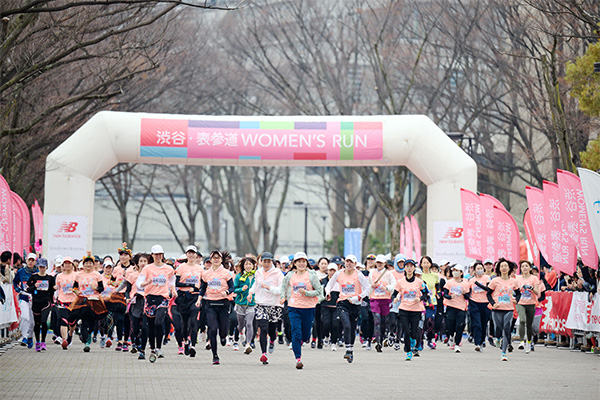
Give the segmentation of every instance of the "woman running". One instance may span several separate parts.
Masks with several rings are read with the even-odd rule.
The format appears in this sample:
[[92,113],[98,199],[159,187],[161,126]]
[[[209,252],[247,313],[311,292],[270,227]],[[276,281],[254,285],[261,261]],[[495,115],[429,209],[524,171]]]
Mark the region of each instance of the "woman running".
[[470,299],[470,284],[463,276],[464,272],[463,268],[460,264],[456,264],[451,267],[452,278],[447,281],[443,287],[444,297],[444,304],[446,307],[446,330],[449,340],[451,349],[457,353],[461,352],[460,348],[462,340],[462,336],[466,321],[466,313],[469,297]]
[[208,335],[213,356],[212,365],[220,365],[220,360],[218,356],[217,335],[217,330],[220,337],[221,345],[225,347],[227,338],[229,317],[229,296],[233,291],[233,280],[229,271],[223,267],[222,263],[223,259],[223,255],[219,250],[214,250],[210,255],[211,267],[202,273],[199,295],[195,306],[199,307],[203,298],[205,298],[205,308],[207,316]]
[[[329,343],[332,351],[337,351],[337,342],[340,337],[339,320],[336,305],[339,295],[340,288],[337,282],[330,293],[330,300],[324,300],[320,303],[322,307],[321,310],[321,317],[322,321],[324,338],[329,337]],[[321,280],[322,287],[325,288],[329,281],[338,270],[337,264],[331,262],[328,267],[328,276]]]
[[46,258],[38,258],[36,261],[36,266],[39,270],[39,272],[32,274],[27,283],[28,288],[28,292],[32,294],[32,310],[34,318],[34,333],[36,341],[35,350],[38,352],[47,350],[45,341],[48,327],[47,322],[53,300],[55,282],[54,277],[47,274],[48,267]]
[[314,320],[316,304],[323,299],[322,288],[317,275],[314,271],[308,269],[308,260],[306,254],[302,252],[298,252],[294,256],[292,263],[292,270],[286,274],[283,280],[281,288],[281,305],[288,300],[288,305],[289,315],[292,333],[292,346],[296,362],[296,369],[302,369],[304,364],[301,359],[301,346],[310,340],[312,327]]
[[349,363],[353,363],[353,350],[356,337],[356,332],[357,322],[360,312],[361,300],[369,295],[369,285],[366,277],[356,269],[357,258],[353,255],[347,255],[345,262],[345,268],[335,273],[328,283],[325,290],[327,300],[331,300],[331,294],[336,283],[339,283],[340,293],[337,304],[340,319],[342,324],[346,351],[343,358]]
[[393,297],[395,303],[400,303],[399,308],[399,317],[404,335],[404,349],[406,353],[406,361],[411,361],[413,357],[414,345],[417,339],[418,327],[424,307],[423,302],[428,300],[428,292],[426,286],[423,281],[415,277],[415,260],[409,259],[404,262],[404,277],[397,281]]
[[396,281],[392,273],[386,269],[386,258],[383,254],[376,255],[375,267],[369,271],[368,282],[372,291],[370,295],[370,308],[373,314],[374,326],[374,333],[376,342],[375,347],[377,352],[382,352],[382,342],[385,337],[388,325],[387,321],[390,311],[391,297],[395,287]]
[[516,279],[509,277],[516,268],[515,264],[501,257],[497,262],[495,271],[496,275],[488,285],[487,297],[492,309],[492,315],[496,332],[496,337],[502,337],[501,348],[501,361],[507,361],[506,352],[511,340],[511,327],[514,308],[519,296],[518,285]]
[[470,280],[471,292],[471,296],[469,302],[468,311],[471,319],[471,323],[475,347],[475,351],[481,352],[485,342],[487,325],[491,315],[491,311],[488,307],[489,303],[487,299],[486,292],[487,286],[491,279],[488,275],[485,275],[484,265],[478,260],[474,265],[474,277]]
[[84,344],[83,352],[89,352],[91,343],[91,332],[94,322],[106,316],[107,312],[104,302],[100,298],[100,293],[104,290],[102,278],[99,272],[94,269],[95,258],[90,253],[82,259],[83,270],[77,273],[73,285],[73,292],[79,297],[70,305],[70,323],[74,323],[81,318],[81,339]]
[[249,292],[254,283],[256,270],[256,260],[252,257],[245,257],[239,262],[242,269],[235,277],[234,281],[235,303],[234,310],[237,316],[238,326],[238,332],[244,332],[245,336],[245,348],[244,353],[249,355],[252,351],[252,343],[254,340],[254,326],[256,303]]
[[70,257],[65,257],[63,260],[61,271],[55,278],[55,289],[58,293],[56,304],[60,330],[60,343],[63,349],[66,351],[71,342],[76,322],[70,322],[70,307],[77,297],[73,291],[76,274],[74,271],[73,259]]
[[139,289],[143,289],[145,294],[145,299],[143,323],[143,329],[148,333],[142,335],[142,344],[139,358],[144,357],[147,337],[149,339],[151,352],[150,361],[154,362],[156,358],[165,358],[161,350],[163,337],[163,325],[165,317],[167,313],[169,301],[169,295],[176,296],[175,283],[175,278],[173,268],[164,263],[164,251],[161,245],[154,245],[151,250],[153,263],[148,265],[141,271],[136,283]]
[[176,300],[176,308],[172,308],[172,318],[176,328],[175,332],[177,341],[179,346],[178,354],[188,355],[193,358],[196,354],[196,348],[198,333],[198,314],[200,309],[196,304],[198,300],[200,282],[204,269],[199,263],[202,256],[194,245],[191,245],[186,248],[186,262],[179,265],[175,273],[176,285],[178,292]]
[[[118,249],[119,259],[118,265],[114,266],[112,274],[114,287],[119,287],[119,289],[114,291],[115,292],[124,295],[127,289],[126,287],[120,287],[121,283],[125,281],[125,277],[131,266],[132,254],[132,250],[127,247],[127,243],[123,242],[122,247]],[[128,313],[118,311],[113,311],[114,324],[116,328],[117,338],[118,341],[115,350],[118,351],[128,352],[129,350],[128,346],[130,321]]]
[[[535,316],[537,299],[540,294],[540,282],[538,278],[532,274],[532,264],[527,260],[521,260],[520,265],[521,275],[517,276],[516,279],[520,293],[520,299],[516,307],[519,317],[519,330],[520,344],[518,348],[522,350],[524,348],[527,355],[531,350],[533,335],[533,323]],[[527,342],[524,344],[525,328],[527,329]]]
[[428,346],[431,350],[436,349],[435,336],[435,318],[437,302],[437,293],[439,286],[439,277],[437,273],[432,271],[433,264],[432,259],[426,255],[421,257],[419,264],[423,272],[422,279],[427,286],[430,296],[430,305],[425,309],[424,333],[424,337],[427,341]]
[[127,288],[126,292],[129,298],[128,311],[129,318],[131,322],[130,332],[130,336],[132,340],[132,347],[131,352],[136,354],[139,350],[138,359],[145,360],[145,355],[141,344],[147,341],[147,332],[142,328],[145,300],[145,293],[143,288],[139,288],[136,283],[141,271],[149,264],[153,263],[152,255],[139,253],[132,258],[133,267],[128,269],[126,274],[124,283]]

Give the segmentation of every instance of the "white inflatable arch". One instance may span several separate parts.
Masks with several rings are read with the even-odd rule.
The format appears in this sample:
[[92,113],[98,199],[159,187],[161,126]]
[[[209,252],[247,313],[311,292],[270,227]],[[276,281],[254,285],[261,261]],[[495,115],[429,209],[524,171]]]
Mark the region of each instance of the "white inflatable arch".
[[214,116],[154,114],[104,111],[95,115],[47,157],[45,182],[44,245],[46,256],[50,258],[58,254],[79,256],[82,249],[92,249],[95,182],[118,163],[264,166],[407,166],[427,187],[427,252],[434,256],[434,225],[436,221],[461,221],[460,187],[476,191],[477,181],[477,164],[427,117],[419,115],[385,116],[297,116],[276,117]]

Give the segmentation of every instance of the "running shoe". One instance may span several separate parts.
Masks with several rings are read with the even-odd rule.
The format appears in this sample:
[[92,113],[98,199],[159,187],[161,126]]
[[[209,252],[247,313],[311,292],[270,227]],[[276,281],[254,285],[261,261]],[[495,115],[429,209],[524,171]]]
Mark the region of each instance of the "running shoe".
[[301,369],[303,368],[303,364],[300,358],[299,357],[296,361],[296,369]]
[[40,350],[42,351],[46,351],[47,350],[46,343],[44,342],[42,342],[40,346]]
[[283,332],[279,332],[277,333],[278,337],[278,343],[280,344],[284,344]]
[[54,341],[55,344],[60,345],[62,342],[62,338],[60,336],[56,336],[53,341]]
[[28,346],[28,340],[27,338],[23,338],[20,344],[22,346],[24,346],[22,347]]
[[267,365],[268,363],[268,358],[266,353],[263,353],[260,358],[260,361],[263,363],[261,364]]
[[144,351],[139,351],[138,354],[138,360],[145,360],[145,355]]
[[230,347],[233,345],[233,339],[232,341],[231,337],[228,336],[226,340],[226,344],[229,348]]
[[211,350],[211,345],[209,341],[207,341],[205,347],[206,350]]
[[161,349],[156,349],[156,354],[158,358],[164,358],[164,355]]
[[521,341],[518,346],[519,351],[520,350],[523,350],[525,347],[525,342],[523,341]]
[[213,357],[212,365],[220,365],[220,361],[218,357]]
[[377,352],[381,353],[382,351],[382,344],[379,342],[377,342],[375,346]]
[[406,355],[405,361],[411,361],[413,356],[413,353],[412,352],[408,352]]
[[456,345],[454,351],[455,353],[459,353],[461,352],[460,345]]
[[90,352],[90,348],[89,344],[86,343],[86,344],[83,349],[83,351],[87,353],[88,352]]
[[311,348],[314,349],[316,348],[316,342],[317,341],[313,340],[311,342]]
[[35,345],[35,350],[36,352],[40,352],[41,348],[41,344],[40,342],[36,342]]
[[272,341],[270,341],[268,349],[269,354],[272,354],[274,351],[274,342]]
[[399,351],[401,347],[400,344],[401,343],[396,342],[394,345],[394,349],[395,351]]
[[531,343],[530,349],[533,353],[535,350],[535,344],[533,343]]
[[196,350],[194,346],[190,346],[189,349],[189,355],[191,358],[195,357],[196,353]]
[[163,345],[165,345],[166,346],[169,342],[169,337],[167,336],[165,336],[163,340]]
[[94,342],[92,343],[97,343],[97,337],[98,336],[94,335],[92,341]]
[[372,350],[372,345],[370,341],[368,341],[365,347],[366,347],[367,352],[368,351]]
[[115,349],[115,351],[122,351],[123,343],[120,341],[119,340]]
[[106,347],[109,348],[112,346],[112,342],[111,338],[107,338],[106,341]]
[[184,355],[188,356],[190,353],[189,348],[190,350],[190,346],[189,342],[186,342],[184,345]]
[[128,344],[126,343],[124,343],[122,349],[123,352],[128,352],[129,350]]
[[138,350],[137,347],[132,345],[131,348],[130,352],[133,354],[137,353]]
[[413,350],[413,356],[416,357],[420,357],[420,355],[419,350]]
[[250,354],[252,352],[252,348],[250,344],[247,344],[244,351],[244,354]]
[[352,363],[353,361],[353,352],[348,350],[347,350],[343,358],[347,360],[348,363]]
[[513,344],[509,344],[508,347],[508,352],[512,352],[514,349],[515,348],[511,345]]
[[253,342],[251,342],[250,345],[252,349],[255,349],[255,343]]
[[239,349],[239,345],[237,342],[233,344],[233,351],[238,351]]
[[382,343],[383,348],[384,347],[388,347],[388,344],[389,342],[387,338],[385,338]]
[[494,342],[493,338],[490,335],[488,338],[488,343],[493,347],[497,347],[495,343]]
[[62,350],[67,350],[69,344],[67,340],[63,340],[61,344],[61,347],[64,349]]
[[178,355],[182,355],[186,354],[184,352],[184,347],[182,346],[181,345],[178,349]]
[[503,352],[502,354],[501,352],[501,361],[508,361],[508,359],[506,355],[507,354]]
[[103,348],[107,345],[106,344],[107,341],[105,336],[102,336],[100,340],[100,347]]
[[318,342],[317,345],[317,349],[323,349],[323,342]]
[[227,338],[221,338],[220,341],[222,347],[226,346],[227,344]]
[[362,338],[361,340],[362,344],[361,345],[362,348],[366,348],[368,343],[366,341],[362,341]]
[[528,354],[529,354],[531,350],[531,346],[532,347],[530,342],[527,342],[525,345],[525,353]]
[[33,338],[28,338],[28,340],[27,347],[29,348],[33,348]]
[[290,343],[292,342],[288,343],[288,349],[291,350],[293,349],[293,345]]
[[475,347],[475,351],[477,352],[481,352],[481,347],[480,345],[476,345]]
[[336,351],[337,349],[337,348],[335,343],[331,344],[331,349],[332,351]]

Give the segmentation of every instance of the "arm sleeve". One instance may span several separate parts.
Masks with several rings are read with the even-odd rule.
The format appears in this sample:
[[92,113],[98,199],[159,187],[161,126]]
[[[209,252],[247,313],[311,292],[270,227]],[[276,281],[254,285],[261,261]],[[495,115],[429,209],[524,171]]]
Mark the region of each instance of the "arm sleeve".
[[141,274],[140,274],[137,279],[136,282],[136,286],[139,290],[143,290],[145,289],[140,286],[146,281],[146,276]]
[[194,285],[189,284],[181,282],[180,279],[181,278],[180,275],[175,275],[175,286],[178,287],[193,287]]
[[487,286],[484,285],[477,281],[474,281],[475,285],[476,285],[482,289],[486,290],[486,292],[491,292],[491,289]]
[[495,303],[495,302],[492,295],[493,291],[488,290],[486,294],[486,296],[488,300],[489,304],[493,306]]
[[332,277],[327,284],[325,288],[325,295],[329,295],[331,292],[334,286],[341,271],[337,271]]
[[545,300],[546,296],[546,292],[544,289],[544,292],[543,290],[538,298],[538,301],[541,302],[544,300]]
[[233,293],[234,291],[233,279],[231,278],[227,281],[228,285],[228,293]]
[[450,294],[448,289],[444,287],[443,290],[443,297],[446,299],[450,299],[452,298]]
[[104,285],[102,280],[99,280],[98,282],[97,289],[95,289],[99,292],[97,293],[102,293],[104,290]]
[[200,296],[204,296],[206,292],[208,286],[206,281],[202,280],[201,283],[199,293]]
[[362,291],[359,296],[362,300],[363,299],[369,296],[370,292],[370,287],[368,283],[367,279],[363,274],[359,272],[358,274],[358,278],[362,289]]
[[467,300],[469,300],[471,296],[471,290],[467,291],[469,292],[463,294],[464,298]]
[[517,304],[520,300],[521,296],[521,292],[518,287],[514,291]]
[[26,291],[30,293],[33,293],[35,289],[35,282],[36,282],[33,277],[33,276],[34,275],[30,276],[27,282],[27,289]]

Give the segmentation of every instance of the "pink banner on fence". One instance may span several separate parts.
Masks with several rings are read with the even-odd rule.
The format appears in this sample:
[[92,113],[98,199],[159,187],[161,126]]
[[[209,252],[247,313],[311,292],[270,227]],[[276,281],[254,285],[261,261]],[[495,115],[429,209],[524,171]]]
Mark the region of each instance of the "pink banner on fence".
[[494,206],[495,232],[495,236],[496,254],[497,258],[503,257],[508,260],[518,263],[519,261],[519,231],[516,222],[510,213],[508,213],[505,209]]
[[496,254],[495,239],[494,214],[493,207],[496,206],[502,209],[506,208],[495,198],[493,196],[481,193],[479,197],[481,209],[481,259],[484,260],[486,259],[497,260]]
[[400,245],[399,250],[401,254],[405,255],[405,230],[403,221],[400,225]]
[[13,214],[11,190],[5,179],[0,174],[0,252],[6,250],[13,251]]
[[418,263],[421,257],[421,235],[419,226],[417,221],[414,215],[411,215],[410,219],[411,219],[413,238],[414,245],[415,251],[415,259]]
[[534,265],[540,267],[540,261],[541,263],[539,246],[537,242],[536,237],[534,233],[534,229],[532,220],[532,216],[529,207],[524,214],[523,221],[524,227],[531,251],[533,257],[533,261]]
[[481,210],[480,199],[478,195],[468,190],[461,188],[461,201],[463,229],[465,248],[465,256],[471,258],[478,259],[482,259],[482,241]]
[[30,217],[29,210],[24,200],[18,195],[15,196],[17,197],[13,197],[13,200],[17,201],[21,210],[22,222],[22,245],[23,247],[19,249],[21,253],[24,251],[27,253],[29,252],[30,234],[30,225],[31,221]]
[[413,237],[411,225],[411,222],[408,216],[405,216],[404,224],[405,228],[405,238],[406,242],[405,249],[406,253],[403,253],[406,255],[407,259],[414,259],[413,246]]
[[577,175],[567,171],[557,170],[557,180],[561,197],[561,219],[567,222],[567,232],[577,247],[582,260],[584,264],[596,268],[598,264],[598,253],[593,239],[588,216],[586,204],[580,179]]
[[547,262],[559,271],[572,275],[576,267],[576,248],[571,242],[565,231],[561,218],[562,214],[561,211],[559,187],[555,183],[544,181],[543,186],[545,205],[546,224],[549,256]]
[[20,207],[19,200],[19,196],[15,193],[11,191],[11,196],[13,212],[13,252],[17,252],[22,253],[23,243],[23,220],[22,211]]
[[531,214],[531,221],[536,242],[538,246],[539,250],[546,260],[549,260],[547,249],[547,228],[545,224],[546,215],[545,212],[545,207],[544,192],[538,188],[528,186],[526,189],[526,194],[528,206]]

